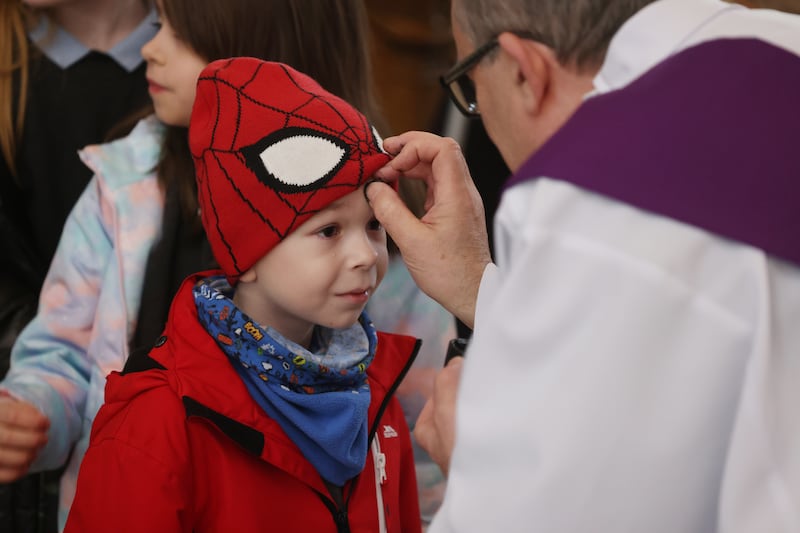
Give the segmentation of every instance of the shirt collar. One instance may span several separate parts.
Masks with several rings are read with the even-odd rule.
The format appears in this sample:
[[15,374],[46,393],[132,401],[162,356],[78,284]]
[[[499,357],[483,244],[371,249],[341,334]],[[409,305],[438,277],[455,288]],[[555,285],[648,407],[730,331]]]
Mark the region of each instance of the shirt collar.
[[622,87],[675,52],[683,48],[683,44],[709,21],[727,10],[747,8],[718,0],[660,0],[645,7],[626,22],[612,39],[602,67],[594,80],[594,85],[597,92],[604,92]]
[[[49,59],[63,69],[69,68],[92,51],[61,27],[54,27],[52,35],[50,35],[51,27],[46,17],[42,17],[40,21],[29,33],[30,40],[35,43]],[[136,28],[133,32],[107,52],[107,55],[113,59],[128,72],[135,70],[142,63],[141,47],[153,37],[157,30],[155,24],[157,17],[156,10],[152,10]]]

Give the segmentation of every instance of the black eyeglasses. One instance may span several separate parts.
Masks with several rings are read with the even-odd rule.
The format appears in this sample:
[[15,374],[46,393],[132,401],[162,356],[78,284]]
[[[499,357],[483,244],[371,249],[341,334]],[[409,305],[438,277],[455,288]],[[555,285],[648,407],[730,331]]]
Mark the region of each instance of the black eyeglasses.
[[[444,75],[440,77],[441,84],[448,92],[452,100],[461,113],[469,117],[480,117],[480,112],[476,98],[476,92],[474,84],[468,74],[482,59],[499,45],[496,36],[478,48],[455,65]],[[529,32],[517,31],[510,31],[520,37],[533,40],[542,41]]]

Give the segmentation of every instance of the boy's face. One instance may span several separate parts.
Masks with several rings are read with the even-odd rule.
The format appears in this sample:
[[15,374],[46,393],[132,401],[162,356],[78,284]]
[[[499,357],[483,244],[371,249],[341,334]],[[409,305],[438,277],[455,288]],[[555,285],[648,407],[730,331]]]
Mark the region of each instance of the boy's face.
[[315,324],[333,328],[345,328],[354,324],[386,272],[388,260],[385,231],[375,219],[361,188],[334,202],[312,217],[282,241],[240,277],[235,299],[242,310],[262,325],[272,327],[288,338],[302,345],[307,344]]

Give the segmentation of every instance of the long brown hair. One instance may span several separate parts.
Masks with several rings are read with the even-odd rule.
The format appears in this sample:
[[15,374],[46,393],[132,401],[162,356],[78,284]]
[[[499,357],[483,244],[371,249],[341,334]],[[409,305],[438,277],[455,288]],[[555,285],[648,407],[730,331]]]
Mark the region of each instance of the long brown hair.
[[[247,56],[286,63],[312,77],[328,90],[351,103],[379,127],[381,123],[371,88],[371,76],[366,34],[363,0],[227,0],[163,0],[163,12],[176,34],[199,55],[209,61],[237,56]],[[172,180],[178,187],[182,206],[190,217],[197,209],[193,162],[188,149],[188,128],[169,126],[163,143],[161,159],[157,170],[160,184],[165,188]]]
[[12,174],[16,176],[16,161],[17,141],[21,138],[24,121],[28,79],[28,65],[29,49],[26,35],[27,27],[27,11],[20,0],[0,0],[0,152]]

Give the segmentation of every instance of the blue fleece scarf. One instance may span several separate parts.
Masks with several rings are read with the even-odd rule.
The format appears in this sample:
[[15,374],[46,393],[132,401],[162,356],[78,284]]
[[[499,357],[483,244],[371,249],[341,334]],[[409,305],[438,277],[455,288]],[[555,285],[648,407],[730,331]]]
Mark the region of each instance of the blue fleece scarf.
[[364,312],[357,323],[349,329],[337,330],[316,327],[312,344],[312,352],[285,338],[272,328],[260,326],[235,306],[230,297],[233,291],[223,276],[201,280],[193,289],[199,320],[230,360],[254,399],[281,427],[325,480],[340,486],[364,469],[368,446],[367,423],[370,394],[366,371],[375,354],[377,336],[374,327]]

